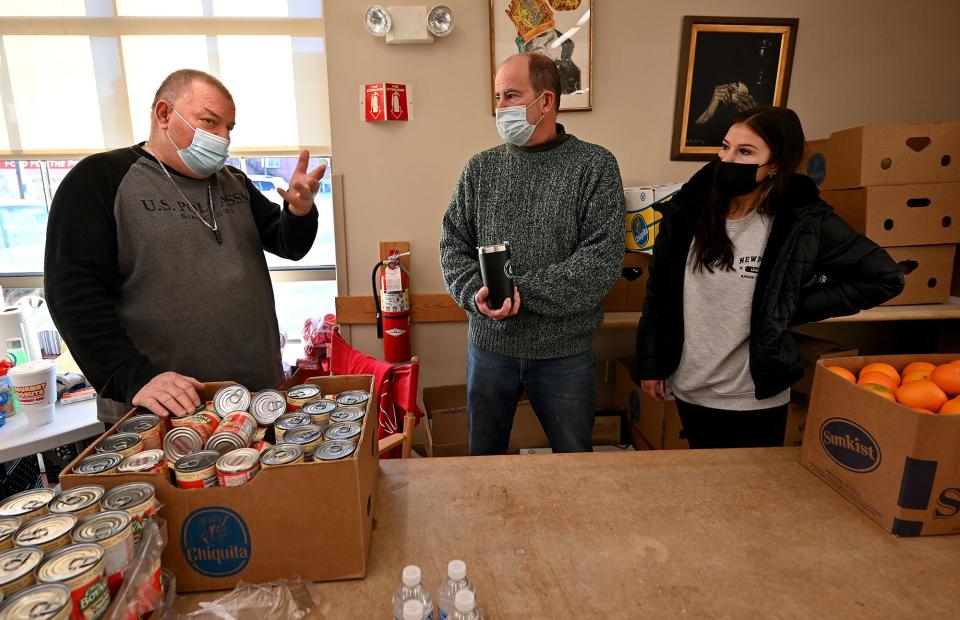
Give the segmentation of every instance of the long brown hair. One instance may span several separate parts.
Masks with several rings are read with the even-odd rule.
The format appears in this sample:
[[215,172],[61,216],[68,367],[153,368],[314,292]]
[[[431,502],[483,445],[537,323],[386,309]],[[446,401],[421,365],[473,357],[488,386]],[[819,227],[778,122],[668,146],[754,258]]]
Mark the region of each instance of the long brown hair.
[[[802,160],[805,148],[805,138],[800,121],[795,112],[786,108],[770,106],[759,106],[741,112],[732,120],[731,125],[744,124],[760,137],[771,150],[770,162],[778,162],[778,173],[763,180],[757,208],[761,213],[772,214],[783,196],[792,174]],[[694,236],[695,270],[700,271],[704,269],[711,272],[715,269],[733,270],[733,245],[726,231],[726,220],[729,213],[731,197],[723,193],[714,179],[707,193],[705,209],[696,224]]]

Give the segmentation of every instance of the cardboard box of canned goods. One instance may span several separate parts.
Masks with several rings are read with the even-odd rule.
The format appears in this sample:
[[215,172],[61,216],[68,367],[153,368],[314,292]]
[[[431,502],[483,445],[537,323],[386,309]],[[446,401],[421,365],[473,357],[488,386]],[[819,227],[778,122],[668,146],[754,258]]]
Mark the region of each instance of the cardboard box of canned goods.
[[868,363],[885,362],[900,371],[910,362],[927,362],[937,365],[959,359],[959,354],[854,357],[820,360],[817,364],[800,457],[802,464],[889,532],[897,536],[912,536],[960,533],[960,426],[960,415],[922,413],[886,399],[828,370],[825,366],[839,366],[855,374]]
[[[98,484],[108,488],[131,482],[150,482],[162,506],[160,513],[168,522],[169,540],[163,555],[163,567],[175,573],[178,592],[230,589],[240,580],[254,584],[296,575],[312,582],[364,577],[372,529],[374,495],[378,476],[377,411],[371,375],[315,377],[306,382],[318,385],[323,394],[337,394],[351,389],[371,392],[357,449],[352,457],[332,462],[288,464],[261,469],[248,483],[239,486],[184,489],[177,487],[170,477],[160,473],[125,473],[79,474],[73,471],[77,464],[96,450],[93,444],[65,469],[60,478],[64,489],[86,484]],[[225,383],[209,383],[200,395],[207,400]],[[104,435],[114,434],[122,423],[136,412],[131,411]]]

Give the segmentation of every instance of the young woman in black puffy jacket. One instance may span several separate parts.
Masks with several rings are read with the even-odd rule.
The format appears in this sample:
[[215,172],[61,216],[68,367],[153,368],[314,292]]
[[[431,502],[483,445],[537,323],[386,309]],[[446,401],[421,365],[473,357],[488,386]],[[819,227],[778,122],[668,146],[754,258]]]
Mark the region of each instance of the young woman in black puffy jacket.
[[791,325],[856,313],[889,300],[903,289],[902,271],[883,249],[850,228],[820,199],[818,189],[808,177],[793,172],[802,160],[806,142],[798,116],[789,109],[765,106],[747,110],[735,117],[716,159],[697,172],[661,210],[663,216],[654,247],[644,307],[637,335],[637,378],[648,395],[659,401],[670,391],[674,394],[684,430],[692,448],[782,446],[791,385],[802,376],[803,365],[798,346],[788,330]]

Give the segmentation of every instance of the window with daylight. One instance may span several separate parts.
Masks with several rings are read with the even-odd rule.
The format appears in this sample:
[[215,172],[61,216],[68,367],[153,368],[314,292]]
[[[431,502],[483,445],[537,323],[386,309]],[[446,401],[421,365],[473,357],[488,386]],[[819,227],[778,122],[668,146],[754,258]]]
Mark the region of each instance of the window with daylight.
[[316,0],[5,0],[0,3],[0,98],[0,280],[8,303],[17,290],[41,289],[46,219],[50,202],[64,176],[85,155],[142,142],[148,138],[151,100],[162,79],[177,68],[196,68],[218,76],[232,92],[237,106],[237,127],[231,136],[231,164],[243,170],[266,197],[281,205],[277,188],[286,188],[300,149],[311,151],[310,169],[322,162],[329,166],[316,202],[320,213],[319,233],[311,252],[300,262],[287,261],[268,254],[281,328],[293,342],[298,340],[304,319],[333,311],[336,290],[329,119],[324,24],[320,1]]

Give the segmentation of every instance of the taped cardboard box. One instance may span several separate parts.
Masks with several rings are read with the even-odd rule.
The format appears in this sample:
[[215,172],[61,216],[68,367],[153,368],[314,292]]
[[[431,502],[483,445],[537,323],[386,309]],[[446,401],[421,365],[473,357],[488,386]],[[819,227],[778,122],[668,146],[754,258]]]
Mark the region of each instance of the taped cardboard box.
[[951,273],[956,247],[955,245],[930,245],[926,246],[916,246],[884,248],[899,265],[905,276],[905,287],[901,294],[882,305],[888,306],[916,304],[947,303],[950,293]]
[[953,244],[960,242],[960,183],[868,187],[855,189],[825,191],[820,195],[851,227],[883,247],[898,246]]
[[820,359],[825,359],[841,357],[852,357],[859,354],[859,349],[851,345],[842,344],[816,338],[795,332],[791,332],[800,349],[800,353],[804,361],[804,372],[802,377],[791,389],[793,398],[798,398],[802,400],[807,400],[811,392],[816,363]]
[[[960,533],[960,449],[960,416],[921,413],[879,396],[858,386],[827,370],[821,360],[817,366],[801,454],[801,463],[889,532],[897,536],[912,536]],[[856,374],[867,363],[886,362],[900,370],[909,362],[920,361],[941,364],[960,358],[955,355],[912,355],[855,357],[830,360],[830,365],[839,365]]]
[[806,172],[822,190],[854,188],[881,185],[903,185],[923,183],[941,183],[960,182],[960,120],[951,122],[879,125],[861,126],[833,133],[829,139],[809,142]]
[[[167,520],[169,537],[162,559],[163,566],[175,574],[179,592],[230,589],[239,581],[258,583],[295,576],[314,582],[364,577],[370,543],[378,466],[376,401],[372,398],[368,403],[362,435],[354,456],[342,461],[285,465],[264,469],[245,485],[187,490],[178,488],[163,474],[111,474],[85,475],[73,473],[73,466],[95,450],[95,443],[82,453],[59,477],[64,489],[86,484],[97,484],[109,488],[131,482],[149,482],[155,487],[161,515]],[[373,378],[367,375],[309,378],[327,394],[357,389],[373,392]],[[223,383],[209,383],[200,393],[207,400]],[[122,421],[106,432],[113,434]],[[303,525],[291,531],[291,524]]]
[[603,300],[602,305],[605,312],[635,312],[642,311],[649,271],[649,265],[652,255],[647,253],[633,252],[627,252],[624,257],[623,272]]

